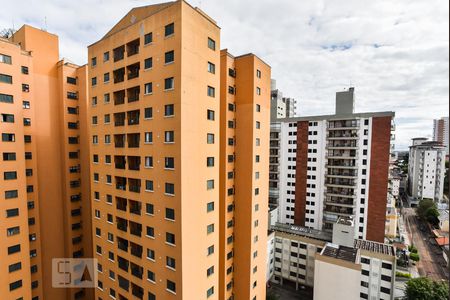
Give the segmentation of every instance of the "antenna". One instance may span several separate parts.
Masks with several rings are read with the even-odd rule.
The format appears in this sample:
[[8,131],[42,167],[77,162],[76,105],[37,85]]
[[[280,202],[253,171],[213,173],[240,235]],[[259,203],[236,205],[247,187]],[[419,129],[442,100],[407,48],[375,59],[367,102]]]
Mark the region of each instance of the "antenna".
[[47,31],[47,18],[45,15],[44,20],[44,26],[43,30],[46,31]]

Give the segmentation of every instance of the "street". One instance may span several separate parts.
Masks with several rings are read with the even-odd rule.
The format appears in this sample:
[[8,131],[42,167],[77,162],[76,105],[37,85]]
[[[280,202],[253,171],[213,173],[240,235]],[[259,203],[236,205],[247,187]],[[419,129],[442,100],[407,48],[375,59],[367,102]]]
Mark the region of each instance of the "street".
[[448,271],[445,266],[445,262],[442,256],[442,252],[437,245],[431,243],[431,234],[427,228],[422,225],[422,230],[420,230],[421,225],[418,219],[417,219],[413,208],[404,208],[404,215],[406,227],[410,241],[417,247],[420,258],[420,261],[416,264],[419,274],[422,276],[428,277],[436,281],[440,281],[441,279],[448,280]]

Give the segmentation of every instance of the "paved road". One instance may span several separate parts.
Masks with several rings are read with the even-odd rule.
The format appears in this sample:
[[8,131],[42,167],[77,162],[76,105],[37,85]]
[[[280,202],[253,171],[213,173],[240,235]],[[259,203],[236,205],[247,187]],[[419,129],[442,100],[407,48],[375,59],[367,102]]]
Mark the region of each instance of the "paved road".
[[443,279],[448,280],[448,271],[445,267],[445,262],[442,256],[442,251],[435,245],[429,241],[430,235],[428,229],[421,231],[419,228],[420,225],[418,219],[416,218],[414,210],[411,208],[405,208],[404,211],[405,212],[406,226],[408,233],[410,239],[418,249],[420,260],[416,265],[421,276],[425,276],[437,281]]

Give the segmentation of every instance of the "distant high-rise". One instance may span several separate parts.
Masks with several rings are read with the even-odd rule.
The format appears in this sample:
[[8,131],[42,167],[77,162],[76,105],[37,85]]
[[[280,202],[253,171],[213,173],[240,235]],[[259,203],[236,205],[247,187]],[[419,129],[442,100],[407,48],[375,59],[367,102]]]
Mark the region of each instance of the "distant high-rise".
[[408,192],[412,199],[410,199],[412,204],[417,204],[420,199],[427,198],[439,201],[443,198],[443,194],[445,171],[445,158],[446,154],[444,146],[439,142],[431,141],[427,141],[427,138],[414,138],[412,141],[412,146],[410,146],[408,170]]
[[297,104],[296,100],[293,98],[283,97],[283,93],[277,88],[275,79],[271,79],[271,119],[274,120],[281,118],[294,117],[296,116]]
[[330,115],[290,118],[282,119],[272,123],[271,130],[270,185],[269,202],[275,202],[278,198],[280,222],[305,226],[316,229],[332,230],[332,226],[340,216],[353,216],[356,229],[355,238],[384,242],[386,205],[388,190],[388,181],[390,153],[393,149],[393,112],[354,113],[354,88],[336,94],[336,115]]
[[445,146],[447,156],[449,153],[449,117],[443,117],[440,119],[434,119],[433,122],[433,141],[435,141],[439,142]]

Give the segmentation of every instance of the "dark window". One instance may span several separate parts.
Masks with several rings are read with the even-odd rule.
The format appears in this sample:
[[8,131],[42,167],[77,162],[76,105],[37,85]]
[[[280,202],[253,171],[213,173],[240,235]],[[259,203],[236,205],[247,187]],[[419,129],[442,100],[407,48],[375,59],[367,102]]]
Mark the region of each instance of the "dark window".
[[144,43],[145,45],[148,44],[152,43],[153,40],[153,36],[151,32],[147,34],[145,34],[144,39]]
[[0,103],[13,103],[13,97],[12,95],[4,94],[0,94]]
[[19,281],[16,281],[12,283],[10,283],[9,288],[10,291],[12,291],[21,287],[22,287],[22,280],[17,280]]
[[147,119],[151,119],[153,116],[153,111],[151,107],[147,108],[145,108],[144,113],[144,118]]
[[6,161],[15,161],[16,159],[16,153],[12,152],[11,153],[5,152],[3,154],[3,160]]
[[208,48],[212,49],[210,50],[214,50],[216,49],[216,45],[214,40],[210,38],[208,38]]
[[175,188],[173,183],[165,183],[165,193],[167,194],[174,195],[174,191],[175,193],[174,188]]
[[380,290],[382,292],[388,294],[390,294],[390,289],[385,287],[381,287]]
[[207,110],[207,119],[210,120],[214,120],[215,118],[215,114],[214,110]]
[[148,69],[152,68],[153,64],[152,58],[151,57],[144,60],[144,69]]
[[167,104],[169,105],[165,105],[165,116],[173,116],[174,114],[174,105],[172,104]]
[[174,158],[172,157],[165,157],[165,168],[168,169],[174,169]]
[[77,79],[72,77],[67,77],[67,83],[76,85],[77,83]]
[[174,78],[172,77],[168,78],[166,78],[165,81],[165,90],[175,89],[174,88]]
[[165,218],[171,220],[175,220],[175,210],[171,208],[166,208],[165,211]]
[[13,254],[19,252],[20,252],[21,248],[20,244],[19,244],[12,246],[8,247],[8,255]]
[[2,82],[12,84],[12,76],[4,74],[0,74],[0,82]]
[[165,64],[171,63],[174,62],[174,51],[172,50],[173,51],[169,51],[165,53]]
[[172,23],[165,26],[165,37],[169,36],[174,34],[174,23]]

